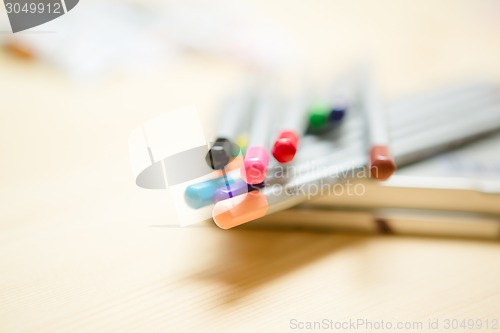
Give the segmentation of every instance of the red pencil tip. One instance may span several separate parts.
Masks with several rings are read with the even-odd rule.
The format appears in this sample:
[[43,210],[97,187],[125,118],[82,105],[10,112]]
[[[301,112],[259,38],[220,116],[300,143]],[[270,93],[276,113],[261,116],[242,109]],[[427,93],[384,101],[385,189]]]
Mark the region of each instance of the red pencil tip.
[[276,160],[281,163],[287,163],[292,161],[297,151],[298,143],[299,139],[298,135],[291,131],[282,131],[278,136],[278,137],[272,148],[272,153]]
[[386,180],[396,171],[397,167],[395,163],[386,146],[373,146],[370,152],[370,173],[372,178],[383,181]]

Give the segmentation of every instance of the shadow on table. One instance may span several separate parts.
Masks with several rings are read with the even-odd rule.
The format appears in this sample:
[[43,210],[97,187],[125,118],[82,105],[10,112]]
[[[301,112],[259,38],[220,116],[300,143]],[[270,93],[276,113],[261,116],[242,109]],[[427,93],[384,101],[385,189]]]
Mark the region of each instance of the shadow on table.
[[225,294],[221,296],[221,303],[230,304],[252,293],[259,288],[294,271],[300,270],[325,256],[351,247],[358,246],[370,238],[366,236],[343,236],[332,233],[326,234],[318,232],[294,232],[247,230],[226,230],[217,254],[213,254],[216,261],[212,267],[204,267],[201,272],[190,277],[194,279],[210,280],[218,284],[225,284],[228,289]]

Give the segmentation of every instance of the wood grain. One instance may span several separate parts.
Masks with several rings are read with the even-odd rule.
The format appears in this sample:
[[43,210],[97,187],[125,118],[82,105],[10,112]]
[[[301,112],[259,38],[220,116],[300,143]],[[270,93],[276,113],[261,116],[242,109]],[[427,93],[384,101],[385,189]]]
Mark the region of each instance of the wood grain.
[[[326,319],[345,320],[359,318],[390,321],[427,321],[431,319],[500,319],[500,245],[488,242],[400,237],[372,237],[336,234],[241,230],[223,231],[209,225],[189,228],[151,227],[158,224],[175,225],[175,215],[167,193],[141,190],[134,186],[128,164],[127,136],[135,126],[163,111],[190,104],[198,105],[208,121],[219,99],[242,77],[242,70],[232,64],[191,56],[168,71],[149,78],[128,77],[87,85],[77,85],[52,66],[34,61],[27,63],[0,52],[0,165],[0,332],[289,332],[291,319],[310,321]],[[436,2],[362,1],[296,1],[254,2],[257,6],[286,29],[306,51],[313,75],[325,80],[363,50],[372,50],[380,70],[385,95],[393,96],[474,75],[500,77],[500,22],[497,1],[443,1]]]

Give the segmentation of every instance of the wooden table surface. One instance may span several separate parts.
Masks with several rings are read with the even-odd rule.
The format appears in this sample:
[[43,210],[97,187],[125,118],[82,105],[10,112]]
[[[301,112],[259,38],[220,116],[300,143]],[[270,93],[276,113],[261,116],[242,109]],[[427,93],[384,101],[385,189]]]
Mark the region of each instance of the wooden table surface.
[[[27,62],[0,52],[0,332],[279,332],[300,331],[293,325],[326,319],[340,322],[352,320],[422,323],[424,331],[445,331],[445,320],[500,320],[500,247],[498,243],[434,238],[345,235],[329,233],[240,230],[224,231],[208,225],[186,228],[150,226],[160,224],[175,225],[174,213],[167,192],[140,190],[134,185],[129,166],[127,140],[132,128],[162,112],[193,103],[199,106],[208,121],[217,102],[243,73],[237,65],[191,55],[163,72],[147,77],[122,77],[89,84],[72,82],[60,71],[42,62]],[[384,95],[394,97],[433,85],[476,76],[500,78],[500,3],[496,1],[322,1],[258,1],[254,4],[283,27],[305,52],[314,76],[325,79],[365,51],[374,58],[379,69]],[[428,320],[439,320],[439,330],[430,330]]]

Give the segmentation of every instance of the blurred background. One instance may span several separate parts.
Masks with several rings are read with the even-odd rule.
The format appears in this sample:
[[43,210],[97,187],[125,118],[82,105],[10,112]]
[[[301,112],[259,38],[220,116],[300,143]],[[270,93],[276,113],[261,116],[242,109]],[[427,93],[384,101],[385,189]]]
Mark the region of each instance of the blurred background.
[[[155,331],[175,328],[179,331],[245,330],[288,331],[291,318],[316,319],[326,317],[346,318],[358,314],[378,319],[426,320],[429,314],[481,319],[498,313],[499,249],[496,244],[419,238],[391,238],[292,232],[224,231],[213,228],[152,228],[159,224],[175,225],[174,211],[165,192],[137,189],[130,171],[127,140],[132,129],[163,112],[194,104],[201,110],[208,133],[212,129],[219,102],[253,70],[274,70],[285,75],[304,72],[321,86],[360,59],[369,59],[376,67],[383,97],[392,100],[436,86],[481,78],[500,80],[500,2],[495,0],[383,1],[228,1],[112,1],[82,0],[75,9],[50,23],[12,35],[4,7],[0,8],[0,168],[0,271],[0,328],[1,332],[86,331],[93,327],[100,331]],[[329,306],[315,313],[310,305],[320,301]]]

